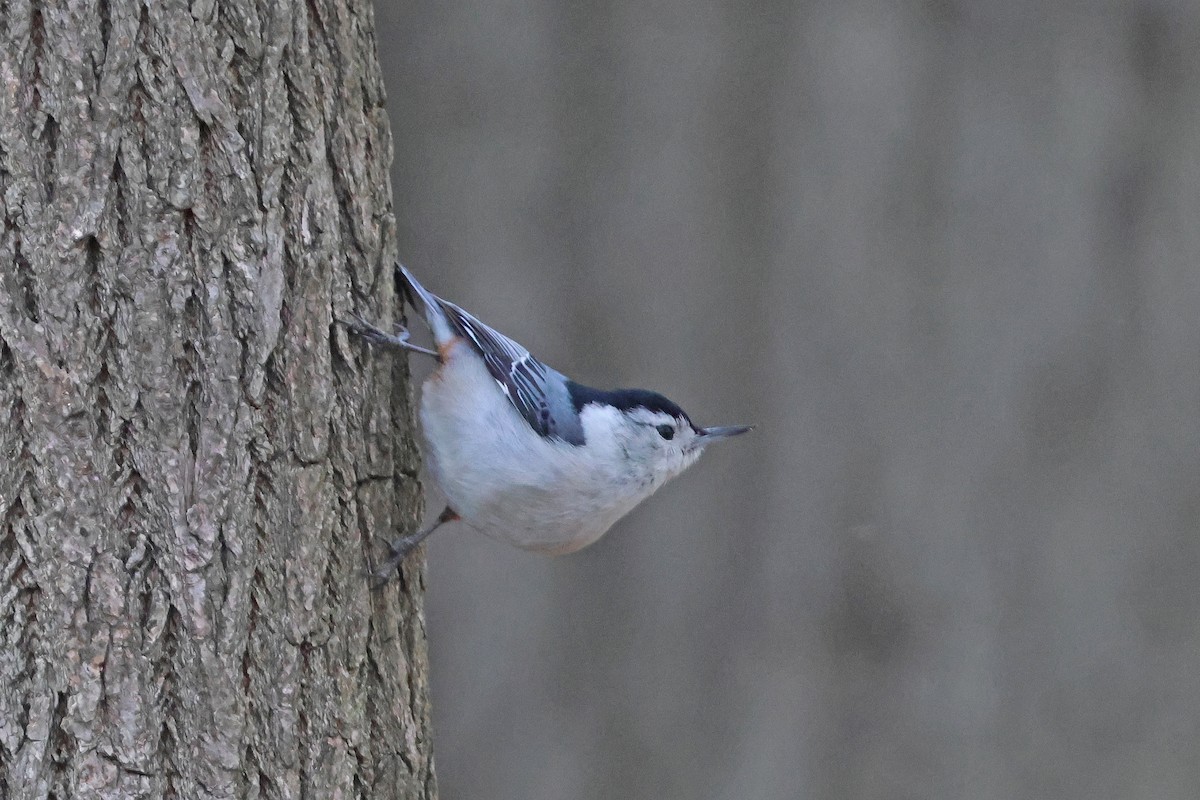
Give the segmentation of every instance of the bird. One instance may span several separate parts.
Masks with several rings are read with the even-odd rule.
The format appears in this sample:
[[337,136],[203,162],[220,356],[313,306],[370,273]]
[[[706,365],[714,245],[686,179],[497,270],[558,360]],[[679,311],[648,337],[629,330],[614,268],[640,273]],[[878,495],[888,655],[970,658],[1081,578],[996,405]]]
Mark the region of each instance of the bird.
[[397,262],[396,279],[403,294],[429,327],[436,350],[415,345],[403,324],[390,334],[358,315],[344,324],[368,343],[434,357],[439,364],[423,383],[419,410],[426,462],[433,480],[447,500],[444,510],[429,524],[390,543],[391,555],[375,575],[385,581],[417,546],[442,525],[457,521],[484,534],[526,550],[553,555],[569,554],[595,542],[624,515],[694,463],[710,444],[746,433],[753,425],[698,427],[680,406],[657,392],[641,389],[603,390],[580,384],[535,358],[528,349],[480,321],[476,316],[425,289],[407,268]]

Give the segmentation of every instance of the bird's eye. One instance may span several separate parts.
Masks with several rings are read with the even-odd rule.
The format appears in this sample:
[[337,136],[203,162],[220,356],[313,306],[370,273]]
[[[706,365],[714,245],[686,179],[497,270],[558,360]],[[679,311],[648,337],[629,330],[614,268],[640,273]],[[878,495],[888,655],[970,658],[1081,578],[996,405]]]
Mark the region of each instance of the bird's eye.
[[675,430],[673,426],[666,424],[658,425],[656,429],[660,436],[665,440],[672,440],[675,434]]

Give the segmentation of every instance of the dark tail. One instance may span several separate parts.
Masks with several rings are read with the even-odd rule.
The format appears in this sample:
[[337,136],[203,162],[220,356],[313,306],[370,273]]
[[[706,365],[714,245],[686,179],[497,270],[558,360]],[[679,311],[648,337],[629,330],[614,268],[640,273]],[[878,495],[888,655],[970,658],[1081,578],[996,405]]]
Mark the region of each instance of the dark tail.
[[403,265],[397,262],[395,271],[397,283],[410,305],[424,317],[432,332],[435,342],[441,346],[454,338],[453,330],[440,300],[437,296],[425,289]]

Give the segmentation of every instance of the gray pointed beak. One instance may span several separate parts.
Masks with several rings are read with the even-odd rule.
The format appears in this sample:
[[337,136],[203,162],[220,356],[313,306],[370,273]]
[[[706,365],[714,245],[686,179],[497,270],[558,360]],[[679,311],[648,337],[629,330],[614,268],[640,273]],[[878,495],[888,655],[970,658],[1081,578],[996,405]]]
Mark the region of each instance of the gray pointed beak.
[[718,440],[740,435],[753,429],[754,426],[741,425],[739,426],[718,426],[703,428],[699,430],[701,441],[707,443]]

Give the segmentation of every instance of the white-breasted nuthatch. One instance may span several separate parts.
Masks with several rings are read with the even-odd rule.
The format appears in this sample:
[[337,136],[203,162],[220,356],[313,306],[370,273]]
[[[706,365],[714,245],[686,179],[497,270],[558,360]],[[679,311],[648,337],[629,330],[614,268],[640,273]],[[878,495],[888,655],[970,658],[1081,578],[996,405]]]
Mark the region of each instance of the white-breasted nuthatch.
[[620,518],[692,464],[710,443],[746,432],[751,426],[697,427],[678,405],[656,392],[634,389],[600,390],[578,384],[534,358],[524,347],[486,325],[465,310],[429,292],[399,263],[396,276],[411,304],[425,317],[437,348],[436,352],[411,344],[405,328],[390,335],[360,318],[349,327],[369,341],[431,355],[440,365],[423,384],[420,413],[430,473],[447,499],[447,507],[431,524],[392,543],[392,556],[378,575],[386,578],[415,546],[445,522],[460,520],[475,530],[523,548],[550,554],[570,553],[593,543]]

